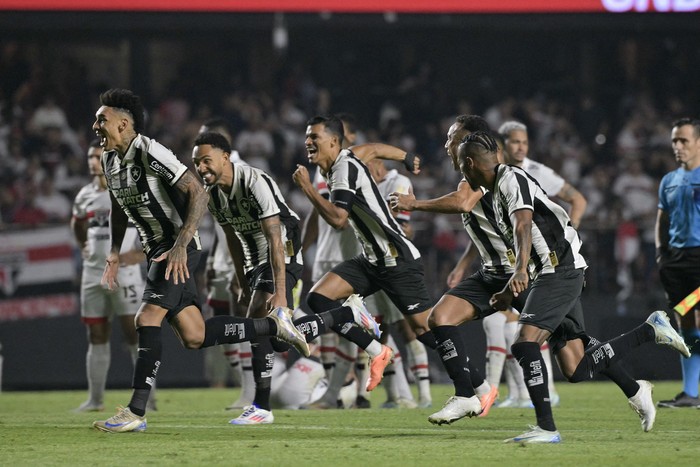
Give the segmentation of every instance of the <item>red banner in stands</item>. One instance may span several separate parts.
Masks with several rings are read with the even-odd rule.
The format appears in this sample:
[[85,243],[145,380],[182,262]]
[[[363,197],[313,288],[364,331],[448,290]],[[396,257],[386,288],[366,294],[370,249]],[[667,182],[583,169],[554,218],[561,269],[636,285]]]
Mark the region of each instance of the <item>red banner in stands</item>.
[[281,11],[286,12],[304,12],[375,13],[387,12],[412,13],[593,13],[600,12],[687,12],[700,11],[700,0],[485,0],[347,0],[162,0],[112,0],[108,2],[96,2],[92,0],[0,0],[0,10],[91,11],[164,11],[269,12]]

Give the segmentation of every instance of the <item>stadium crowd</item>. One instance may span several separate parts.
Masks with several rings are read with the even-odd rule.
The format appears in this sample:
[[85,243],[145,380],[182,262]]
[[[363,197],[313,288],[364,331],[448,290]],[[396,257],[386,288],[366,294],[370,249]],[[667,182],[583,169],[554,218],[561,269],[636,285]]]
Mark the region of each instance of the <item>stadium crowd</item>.
[[[443,146],[445,132],[457,114],[482,114],[495,129],[505,120],[520,120],[529,127],[531,158],[552,167],[583,193],[589,204],[580,228],[590,266],[588,283],[604,293],[617,293],[624,313],[624,301],[631,293],[659,288],[654,259],[654,226],[660,178],[676,166],[670,147],[670,122],[682,116],[695,116],[691,101],[681,99],[684,89],[657,87],[628,77],[628,86],[613,100],[600,101],[593,93],[534,92],[493,95],[493,100],[463,98],[447,104],[440,81],[427,61],[416,66],[414,71],[396,82],[372,115],[356,111],[362,131],[359,141],[382,141],[422,155],[422,174],[412,178],[417,198],[431,198],[445,193],[447,187],[456,186],[458,174],[451,168]],[[60,68],[48,67],[19,42],[4,42],[0,51],[0,172],[0,230],[36,228],[46,224],[68,223],[75,194],[89,179],[85,163],[86,147],[94,135],[90,127],[98,94],[107,86],[87,81],[84,63],[67,63]],[[306,164],[303,133],[307,119],[313,115],[358,109],[337,106],[332,91],[313,70],[299,64],[277,78],[276,91],[264,90],[242,80],[226,89],[208,89],[208,98],[192,90],[191,77],[179,77],[164,97],[146,96],[148,117],[146,133],[173,150],[180,160],[191,167],[191,146],[203,121],[216,115],[229,121],[234,135],[234,147],[247,162],[272,174],[294,209],[303,217],[311,206],[291,181],[296,164]],[[458,216],[431,216],[415,213],[416,246],[423,251],[435,295],[446,288],[445,279],[468,241]]]

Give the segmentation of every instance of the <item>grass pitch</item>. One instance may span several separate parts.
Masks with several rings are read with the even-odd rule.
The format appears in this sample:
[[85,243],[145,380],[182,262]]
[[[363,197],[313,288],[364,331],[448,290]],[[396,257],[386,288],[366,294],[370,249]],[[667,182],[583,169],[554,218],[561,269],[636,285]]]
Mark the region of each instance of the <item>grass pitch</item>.
[[[637,415],[628,407],[624,395],[611,383],[596,382],[575,385],[558,383],[562,406],[553,411],[564,442],[558,445],[505,445],[502,440],[525,431],[528,424],[534,424],[534,411],[530,409],[493,409],[487,418],[463,419],[449,426],[433,426],[427,422],[427,416],[440,408],[451,392],[451,386],[433,385],[434,408],[430,409],[406,410],[373,409],[365,410],[298,411],[275,410],[275,424],[262,426],[232,426],[226,422],[240,413],[222,410],[238,397],[238,389],[159,389],[158,398],[159,411],[148,414],[148,430],[143,433],[110,434],[91,429],[92,421],[112,416],[111,407],[128,402],[130,390],[108,391],[105,413],[71,413],[84,399],[87,391],[21,392],[0,392],[0,466],[43,465],[203,465],[335,466],[482,465],[563,465],[574,462],[586,465],[698,465],[700,457],[700,409],[659,409],[653,432],[643,433]],[[670,398],[681,388],[679,382],[662,382],[655,385],[654,400]],[[382,387],[372,393],[372,407],[378,407],[385,400]]]

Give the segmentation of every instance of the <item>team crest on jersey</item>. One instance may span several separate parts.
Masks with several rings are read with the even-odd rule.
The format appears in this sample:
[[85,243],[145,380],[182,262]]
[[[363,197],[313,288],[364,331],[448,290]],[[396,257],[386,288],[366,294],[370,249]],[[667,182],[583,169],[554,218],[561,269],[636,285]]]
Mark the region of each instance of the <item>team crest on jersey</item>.
[[139,180],[142,174],[142,170],[141,167],[136,166],[132,166],[130,170],[130,174],[133,181],[136,182]]
[[258,203],[254,198],[242,198],[239,203],[241,208],[246,214],[250,215],[251,212],[259,213],[260,209]]

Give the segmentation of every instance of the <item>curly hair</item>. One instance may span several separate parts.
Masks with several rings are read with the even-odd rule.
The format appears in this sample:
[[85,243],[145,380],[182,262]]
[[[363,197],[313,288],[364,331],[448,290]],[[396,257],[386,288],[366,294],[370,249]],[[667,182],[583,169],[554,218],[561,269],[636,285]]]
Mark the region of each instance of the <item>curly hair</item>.
[[134,129],[137,133],[141,133],[144,128],[144,109],[140,97],[129,90],[125,89],[111,89],[100,94],[100,101],[102,105],[115,108],[127,113],[132,117]]

